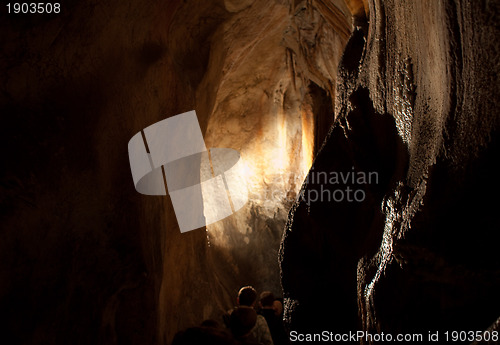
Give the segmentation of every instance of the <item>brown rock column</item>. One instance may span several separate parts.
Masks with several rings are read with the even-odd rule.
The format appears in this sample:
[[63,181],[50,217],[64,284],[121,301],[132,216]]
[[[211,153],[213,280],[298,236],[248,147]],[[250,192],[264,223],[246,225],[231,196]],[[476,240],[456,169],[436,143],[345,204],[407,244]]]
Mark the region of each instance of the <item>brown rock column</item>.
[[[293,330],[365,330],[372,333],[425,332],[438,329],[485,330],[498,319],[498,303],[493,302],[500,283],[496,250],[499,223],[494,211],[498,205],[491,196],[498,193],[494,159],[498,154],[498,89],[490,85],[498,85],[498,26],[494,24],[500,12],[494,3],[474,3],[467,1],[410,2],[404,1],[371,1],[369,8],[369,21],[352,34],[340,63],[337,88],[336,121],[309,174],[316,172],[335,173],[352,169],[363,172],[378,171],[380,180],[377,184],[363,185],[367,198],[361,203],[332,202],[296,203],[291,211],[281,251],[282,286],[288,298],[286,318]],[[305,195],[319,191],[323,183],[309,183],[303,185]]]

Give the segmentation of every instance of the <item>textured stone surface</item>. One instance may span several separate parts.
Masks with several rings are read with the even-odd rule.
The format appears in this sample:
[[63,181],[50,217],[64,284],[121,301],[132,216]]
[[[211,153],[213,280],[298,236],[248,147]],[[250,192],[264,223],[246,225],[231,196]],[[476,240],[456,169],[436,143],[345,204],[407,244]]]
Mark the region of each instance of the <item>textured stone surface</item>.
[[[369,22],[358,21],[359,26],[348,42],[340,65],[337,87],[336,122],[310,171],[378,171],[379,184],[362,185],[367,197],[363,203],[336,202],[296,203],[291,211],[281,251],[283,286],[287,299],[287,320],[292,329],[311,330],[331,329],[336,330],[361,330],[390,333],[454,329],[486,330],[498,317],[497,291],[500,285],[499,262],[497,251],[499,221],[494,210],[498,204],[493,201],[499,190],[495,178],[495,159],[498,155],[498,88],[499,65],[497,37],[499,9],[496,2],[443,1],[423,2],[389,1],[371,1],[369,8]],[[318,183],[308,183],[303,186],[304,193],[321,190]],[[339,186],[326,186],[332,190]]]
[[121,343],[148,344],[157,342],[157,308],[162,266],[162,241],[166,231],[160,228],[172,211],[166,200],[137,195],[131,183],[126,143],[134,133],[170,113],[182,112],[192,107],[188,91],[159,96],[165,86],[164,78],[169,80],[172,89],[187,89],[173,72],[171,58],[167,55],[165,24],[170,22],[174,3],[145,5],[138,2],[125,4],[118,1],[98,3],[83,2],[63,3],[62,15],[24,15],[8,16],[2,9],[1,28],[1,109],[3,134],[1,140],[2,167],[1,172],[0,308],[4,341],[13,344],[112,344]]
[[[297,203],[292,208],[281,249],[281,280],[287,299],[286,319],[292,329],[395,331],[444,328],[498,329],[498,232],[497,204],[489,199],[499,194],[494,165],[498,155],[498,1],[297,0],[129,1],[65,1],[61,15],[28,16],[0,14],[0,113],[2,117],[0,188],[0,306],[2,336],[13,344],[169,344],[174,333],[232,307],[237,289],[245,283],[280,293],[278,250],[288,211],[315,156],[313,172],[377,171],[377,183],[358,185],[367,195],[363,203]],[[241,151],[251,198],[249,204],[233,217],[203,229],[180,234],[169,197],[142,196],[134,191],[127,154],[127,141],[139,130],[162,119],[196,108],[208,147],[229,147]],[[304,185],[303,191],[322,191],[318,181]]]
[[[284,31],[291,25],[288,7],[279,2],[259,1],[249,2],[224,3],[224,7],[218,7],[213,3],[200,4],[194,1],[187,1],[177,8],[174,21],[170,27],[168,45],[175,60],[180,75],[189,70],[191,83],[195,88],[195,107],[201,119],[207,147],[230,147],[239,151],[245,166],[243,173],[248,185],[249,203],[231,217],[207,227],[204,241],[193,248],[194,254],[189,265],[193,266],[200,262],[200,267],[190,267],[195,276],[185,276],[185,270],[176,268],[176,259],[182,252],[174,248],[167,248],[165,256],[164,282],[160,292],[160,330],[168,341],[174,331],[200,322],[207,317],[219,318],[222,312],[232,307],[238,290],[241,286],[251,284],[261,291],[265,289],[281,294],[278,260],[278,251],[289,207],[311,162],[314,146],[309,143],[313,140],[315,124],[311,109],[301,108],[307,91],[294,83],[289,51],[282,43]],[[212,22],[202,30],[208,30],[205,37],[193,36],[204,22]],[[186,308],[190,312],[180,318],[172,315],[172,310]],[[204,61],[196,61],[199,48],[204,46]],[[192,286],[193,278],[204,282],[200,288]],[[235,8],[235,3],[243,5]]]
[[[75,2],[63,5],[62,15],[9,16],[1,12],[1,110],[3,121],[1,186],[0,300],[6,335],[21,344],[128,344],[168,344],[176,331],[215,317],[234,305],[237,289],[247,284],[281,293],[278,252],[288,210],[311,163],[313,152],[327,131],[319,124],[331,122],[332,103],[325,91],[294,76],[290,49],[283,42],[284,33],[293,25],[288,4],[280,1],[217,1],[121,2],[117,1]],[[207,228],[180,234],[169,198],[144,196],[135,192],[129,168],[126,143],[136,132],[161,119],[196,108],[207,147],[229,147],[239,150],[245,162],[250,195],[250,203],[231,218]],[[323,58],[321,65],[334,77],[335,63]],[[336,40],[333,48],[343,49]]]

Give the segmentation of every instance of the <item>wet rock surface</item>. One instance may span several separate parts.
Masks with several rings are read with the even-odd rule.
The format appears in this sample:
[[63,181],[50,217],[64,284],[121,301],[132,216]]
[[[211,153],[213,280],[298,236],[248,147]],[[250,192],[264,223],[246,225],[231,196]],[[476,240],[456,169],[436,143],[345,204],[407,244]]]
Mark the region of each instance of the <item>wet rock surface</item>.
[[[304,331],[328,329],[337,331],[362,330],[373,333],[424,332],[431,330],[486,330],[498,317],[499,307],[495,297],[500,281],[497,247],[499,223],[494,211],[497,205],[494,199],[499,190],[495,178],[495,158],[498,154],[498,89],[487,85],[498,85],[499,60],[495,40],[499,29],[494,18],[498,19],[499,9],[493,2],[439,1],[430,3],[394,1],[372,1],[366,23],[352,33],[340,64],[337,88],[336,121],[309,173],[347,171],[353,167],[357,171],[379,171],[379,184],[364,186],[367,197],[363,202],[297,202],[291,210],[281,250],[281,265],[287,309],[286,318],[291,328]],[[321,188],[319,184],[307,183],[302,187],[305,195]]]
[[[291,329],[306,331],[323,330],[412,331],[433,329],[498,329],[498,292],[499,281],[497,196],[499,192],[495,168],[498,152],[498,1],[291,1],[237,0],[149,2],[144,1],[64,2],[62,15],[0,17],[0,113],[2,117],[0,188],[0,307],[2,335],[12,344],[169,344],[176,331],[215,317],[234,305],[237,288],[248,283],[279,294],[282,284],[286,300],[286,320]],[[162,119],[196,108],[207,147],[228,147],[238,150],[247,164],[251,201],[234,216],[213,226],[180,234],[170,198],[139,195],[134,189],[126,150],[128,141],[138,131]],[[342,184],[344,201],[312,202],[299,196],[334,195]],[[341,185],[338,179],[360,172],[376,172],[376,180],[347,178]],[[311,178],[322,171],[328,173],[328,184]],[[311,179],[301,186],[307,171]]]

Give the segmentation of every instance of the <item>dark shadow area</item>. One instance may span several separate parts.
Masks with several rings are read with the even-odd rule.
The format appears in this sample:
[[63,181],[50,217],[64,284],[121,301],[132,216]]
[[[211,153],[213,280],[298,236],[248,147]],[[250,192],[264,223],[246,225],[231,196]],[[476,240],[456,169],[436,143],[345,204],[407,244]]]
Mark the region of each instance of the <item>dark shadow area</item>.
[[[360,329],[357,310],[357,265],[360,258],[373,255],[379,246],[384,225],[384,218],[381,207],[386,190],[402,177],[406,170],[407,160],[405,149],[397,133],[393,118],[386,114],[377,114],[373,108],[366,89],[360,89],[353,93],[350,100],[353,111],[333,126],[310,171],[302,190],[304,198],[296,203],[291,211],[281,249],[282,284],[285,292],[286,310],[285,317],[291,329],[309,332],[327,330],[339,332]],[[322,177],[321,172],[333,173],[376,173],[377,179],[365,184],[353,183],[351,179],[346,183],[314,182]],[[346,188],[363,191],[363,200],[347,201]],[[308,196],[323,195],[323,200],[309,201]],[[338,190],[344,190],[342,201],[340,193],[334,194]],[[330,201],[325,199],[331,195]]]

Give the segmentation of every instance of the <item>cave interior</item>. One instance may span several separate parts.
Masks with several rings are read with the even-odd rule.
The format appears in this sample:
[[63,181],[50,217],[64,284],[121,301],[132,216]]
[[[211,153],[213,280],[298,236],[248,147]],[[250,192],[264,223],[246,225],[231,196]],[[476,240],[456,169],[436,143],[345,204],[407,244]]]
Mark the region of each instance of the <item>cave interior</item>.
[[[61,1],[60,13],[30,14],[0,13],[0,113],[2,117],[0,188],[0,328],[7,344],[171,344],[174,334],[208,319],[220,320],[223,313],[234,306],[241,286],[252,285],[258,292],[269,290],[283,298],[286,329],[301,333],[366,331],[372,334],[424,334],[451,331],[500,332],[499,188],[497,166],[499,147],[500,0],[267,0]],[[195,109],[206,148],[230,148],[239,152],[248,202],[229,217],[197,229],[181,233],[171,197],[138,194],[132,181],[127,145],[132,136],[154,123]],[[358,344],[376,344],[375,340],[361,339]],[[489,343],[465,338],[462,343]]]

